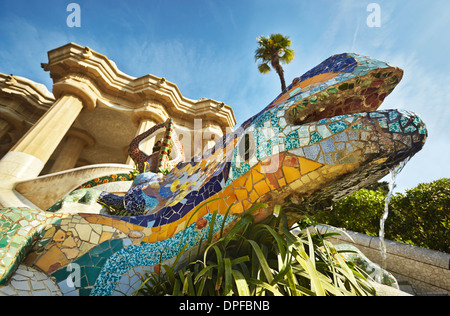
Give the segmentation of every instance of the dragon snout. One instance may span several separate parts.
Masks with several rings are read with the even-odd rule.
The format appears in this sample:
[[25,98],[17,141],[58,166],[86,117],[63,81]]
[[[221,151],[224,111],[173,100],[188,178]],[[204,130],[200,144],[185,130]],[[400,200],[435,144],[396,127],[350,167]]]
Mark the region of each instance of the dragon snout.
[[363,167],[368,164],[382,165],[382,168],[390,167],[417,153],[423,146],[427,137],[427,130],[422,120],[414,113],[401,110],[382,110],[372,112],[351,114],[322,119],[316,122],[295,126],[291,126],[291,130],[284,139],[285,152],[317,162],[325,166],[352,164],[356,167]]
[[421,120],[419,116],[412,112],[401,110],[383,110],[385,111],[369,112],[368,116],[378,134],[376,138],[380,149],[378,155],[386,156],[386,164],[394,165],[414,155],[421,150],[425,143],[428,134],[425,123]]

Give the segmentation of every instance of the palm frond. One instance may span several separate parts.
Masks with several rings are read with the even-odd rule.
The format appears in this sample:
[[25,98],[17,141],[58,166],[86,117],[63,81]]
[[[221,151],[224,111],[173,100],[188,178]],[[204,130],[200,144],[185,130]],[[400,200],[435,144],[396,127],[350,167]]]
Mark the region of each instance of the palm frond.
[[270,72],[271,70],[270,66],[266,63],[261,63],[263,64],[259,64],[258,67],[259,72],[265,74]]

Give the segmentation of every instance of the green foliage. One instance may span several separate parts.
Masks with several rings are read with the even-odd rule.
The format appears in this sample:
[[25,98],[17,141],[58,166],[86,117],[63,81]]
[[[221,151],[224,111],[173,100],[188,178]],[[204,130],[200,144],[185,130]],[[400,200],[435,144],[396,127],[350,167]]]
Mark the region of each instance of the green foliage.
[[387,235],[387,238],[393,238],[396,240],[412,244],[445,252],[450,253],[450,179],[445,178],[430,183],[420,184],[415,188],[406,191],[406,194],[397,193],[392,199],[390,205],[390,210],[392,214]]
[[[392,240],[450,253],[449,215],[450,211],[450,179],[445,178],[430,183],[420,184],[415,188],[407,190],[405,194],[397,193],[392,196],[389,206],[389,215],[385,227],[385,237]],[[386,191],[385,184],[380,184],[367,189],[363,189],[333,204],[333,211],[320,213],[313,217],[316,222],[327,224],[374,236],[378,235],[381,217],[384,210],[385,197]]]
[[203,255],[196,260],[192,260],[182,268],[176,268],[182,254],[182,251],[173,265],[161,264],[158,270],[147,275],[136,295],[170,295],[207,296],[220,295],[248,296],[271,295],[295,296],[304,295],[312,296],[335,295],[376,295],[375,290],[357,268],[343,260],[331,244],[324,239],[327,235],[311,235],[307,232],[301,236],[293,235],[288,228],[283,213],[277,217],[273,216],[261,223],[254,224],[251,212],[267,205],[258,205],[241,217],[226,235],[220,234],[214,242],[210,233]]
[[321,212],[314,216],[314,220],[319,223],[322,223],[338,227],[342,227],[350,230],[363,233],[369,235],[378,236],[380,220],[384,210],[385,197],[384,193],[378,190],[374,191],[367,189],[361,189],[355,193],[334,203],[332,211]]
[[158,168],[158,172],[164,175],[168,174],[170,171],[168,168],[164,168],[160,167]]
[[130,171],[131,180],[133,180],[140,174],[137,163],[134,168],[132,168],[134,169]]

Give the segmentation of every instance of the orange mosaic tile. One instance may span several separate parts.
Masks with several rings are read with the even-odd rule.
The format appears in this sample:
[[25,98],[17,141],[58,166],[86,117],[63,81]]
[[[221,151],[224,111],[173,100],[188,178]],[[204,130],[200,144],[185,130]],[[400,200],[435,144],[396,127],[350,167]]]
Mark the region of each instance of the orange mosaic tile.
[[259,197],[259,196],[256,191],[257,190],[252,190],[249,195],[249,198],[252,203],[254,203]]
[[301,157],[298,157],[298,161],[300,165],[301,174],[304,175],[321,167],[323,164]]
[[254,187],[259,196],[261,196],[269,192],[270,191],[270,187],[267,185],[266,181],[262,180],[264,181],[260,181],[254,185]]
[[254,184],[259,181],[263,179],[264,179],[264,175],[259,172],[255,169],[252,170],[252,174],[253,184]]
[[283,166],[282,169],[285,176],[286,182],[289,183],[293,182],[301,176],[300,172],[297,168],[285,166]]
[[267,183],[269,186],[271,191],[281,188],[280,187],[275,173],[269,173],[267,174],[266,175],[266,179]]
[[249,193],[252,190],[253,186],[253,180],[252,182],[253,177],[249,174],[247,178],[247,180],[245,186],[246,189]]
[[100,237],[99,242],[100,243],[101,243],[107,240],[112,239],[113,235],[113,234],[114,233],[110,232],[103,231]]
[[248,198],[248,191],[245,189],[235,189],[234,192],[235,193],[238,200],[239,201],[243,200]]
[[233,214],[240,214],[244,212],[245,211],[242,203],[241,202],[234,204],[231,208],[232,215]]
[[47,273],[50,273],[68,264],[69,262],[59,248],[55,245],[54,245],[35,262],[35,265],[41,269],[43,271]]

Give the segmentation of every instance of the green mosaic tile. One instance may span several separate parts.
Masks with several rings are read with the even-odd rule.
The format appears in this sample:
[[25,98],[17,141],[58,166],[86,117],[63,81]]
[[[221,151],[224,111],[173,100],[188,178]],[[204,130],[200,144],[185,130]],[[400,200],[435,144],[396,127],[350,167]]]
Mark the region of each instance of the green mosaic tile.
[[388,126],[387,119],[383,118],[379,119],[378,118],[378,122],[381,128],[388,128]]
[[354,125],[350,128],[355,129],[363,129],[363,127],[362,123],[359,123]]
[[[416,126],[410,125],[404,128],[404,132],[407,133],[415,132],[418,129],[415,127]],[[420,134],[420,131],[419,132]]]
[[334,94],[338,93],[338,90],[334,87],[332,87],[327,90],[327,91],[332,94]]
[[347,124],[346,123],[342,121],[337,121],[339,122],[334,122],[328,125],[329,128],[333,134],[339,133],[347,128]]
[[389,131],[392,132],[396,132],[401,133],[402,131],[401,126],[400,128],[400,124],[399,122],[395,122],[390,124],[389,125]]
[[295,149],[300,147],[298,139],[289,138],[285,138],[285,150]]
[[315,132],[312,132],[311,135],[310,141],[310,145],[311,145],[322,140],[322,138],[319,133]]
[[408,124],[409,120],[409,118],[404,116],[402,118],[401,116],[400,122],[402,127],[404,127]]

